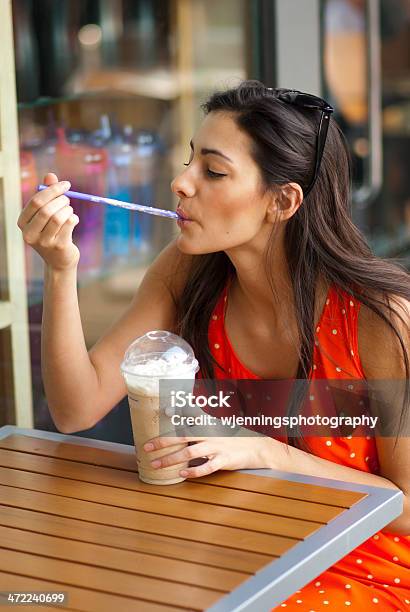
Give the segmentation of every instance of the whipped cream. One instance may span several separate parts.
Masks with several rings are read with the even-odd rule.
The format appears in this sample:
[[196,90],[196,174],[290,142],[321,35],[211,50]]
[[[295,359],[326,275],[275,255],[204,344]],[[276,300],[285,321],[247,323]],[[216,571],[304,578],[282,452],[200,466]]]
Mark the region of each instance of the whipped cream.
[[125,368],[127,372],[143,376],[162,376],[171,377],[175,373],[179,373],[184,370],[190,369],[184,362],[187,356],[183,353],[174,351],[171,350],[165,352],[163,357],[148,359],[142,363],[128,363],[124,364]]
[[144,363],[133,363],[129,361],[123,364],[123,374],[130,392],[141,395],[159,396],[159,379],[163,378],[172,379],[194,379],[197,369],[197,364],[196,360],[190,365],[184,362],[186,358],[186,354],[178,350],[170,349],[164,353],[162,357],[148,358]]

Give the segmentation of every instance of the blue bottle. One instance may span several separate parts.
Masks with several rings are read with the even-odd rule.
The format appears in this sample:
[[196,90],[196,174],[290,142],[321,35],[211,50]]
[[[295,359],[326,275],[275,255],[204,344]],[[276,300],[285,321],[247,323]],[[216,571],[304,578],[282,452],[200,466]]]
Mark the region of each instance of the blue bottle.
[[[154,133],[148,130],[139,130],[135,136],[133,156],[134,201],[143,205],[155,206],[155,173],[157,158],[158,147],[156,138]],[[151,247],[155,220],[152,216],[141,214],[134,216],[132,220],[131,241],[131,248],[140,253],[145,253],[149,251]]]
[[[130,174],[132,163],[133,148],[131,144],[125,141],[123,135],[118,131],[108,145],[109,156],[108,181],[107,189],[109,197],[116,199],[132,202],[132,183]],[[107,205],[105,209],[104,232],[104,258],[108,266],[115,265],[119,263],[126,263],[129,257],[130,245],[131,217],[132,212]]]

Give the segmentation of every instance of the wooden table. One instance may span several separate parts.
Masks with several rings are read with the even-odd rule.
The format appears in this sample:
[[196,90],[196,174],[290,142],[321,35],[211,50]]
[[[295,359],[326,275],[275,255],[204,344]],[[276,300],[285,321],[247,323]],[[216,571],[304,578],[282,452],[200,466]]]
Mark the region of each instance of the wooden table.
[[200,610],[215,612],[238,610],[269,611],[396,517],[402,512],[402,492],[269,470],[222,472],[170,486],[153,486],[140,482],[137,476],[134,447],[40,431],[7,426],[0,429],[0,591],[27,592],[32,591],[63,592],[67,593],[66,609],[104,612]]

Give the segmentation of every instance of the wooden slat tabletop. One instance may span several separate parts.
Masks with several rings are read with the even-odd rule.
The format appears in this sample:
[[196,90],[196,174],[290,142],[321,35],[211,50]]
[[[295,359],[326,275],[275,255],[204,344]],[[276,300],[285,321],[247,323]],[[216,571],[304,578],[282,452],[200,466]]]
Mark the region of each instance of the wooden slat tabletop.
[[0,554],[0,591],[10,590],[65,591],[69,593],[67,610],[143,610],[149,612],[168,610],[205,610],[261,569],[365,497],[363,493],[238,473],[220,472],[207,477],[164,487],[145,484],[138,480],[134,455],[87,446],[22,435],[11,435],[0,439],[0,546],[5,554]]

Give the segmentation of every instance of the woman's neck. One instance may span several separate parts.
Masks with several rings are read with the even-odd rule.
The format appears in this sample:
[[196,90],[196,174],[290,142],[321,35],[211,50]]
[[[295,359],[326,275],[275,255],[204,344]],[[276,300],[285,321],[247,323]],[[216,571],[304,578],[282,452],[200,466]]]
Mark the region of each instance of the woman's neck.
[[269,318],[271,324],[282,320],[288,308],[293,302],[293,290],[285,253],[283,235],[278,235],[275,240],[270,255],[271,264],[270,269],[266,271],[265,259],[266,241],[255,241],[226,252],[234,267],[236,273],[231,285],[231,290],[235,295],[236,302],[242,306],[243,311],[254,317]]

